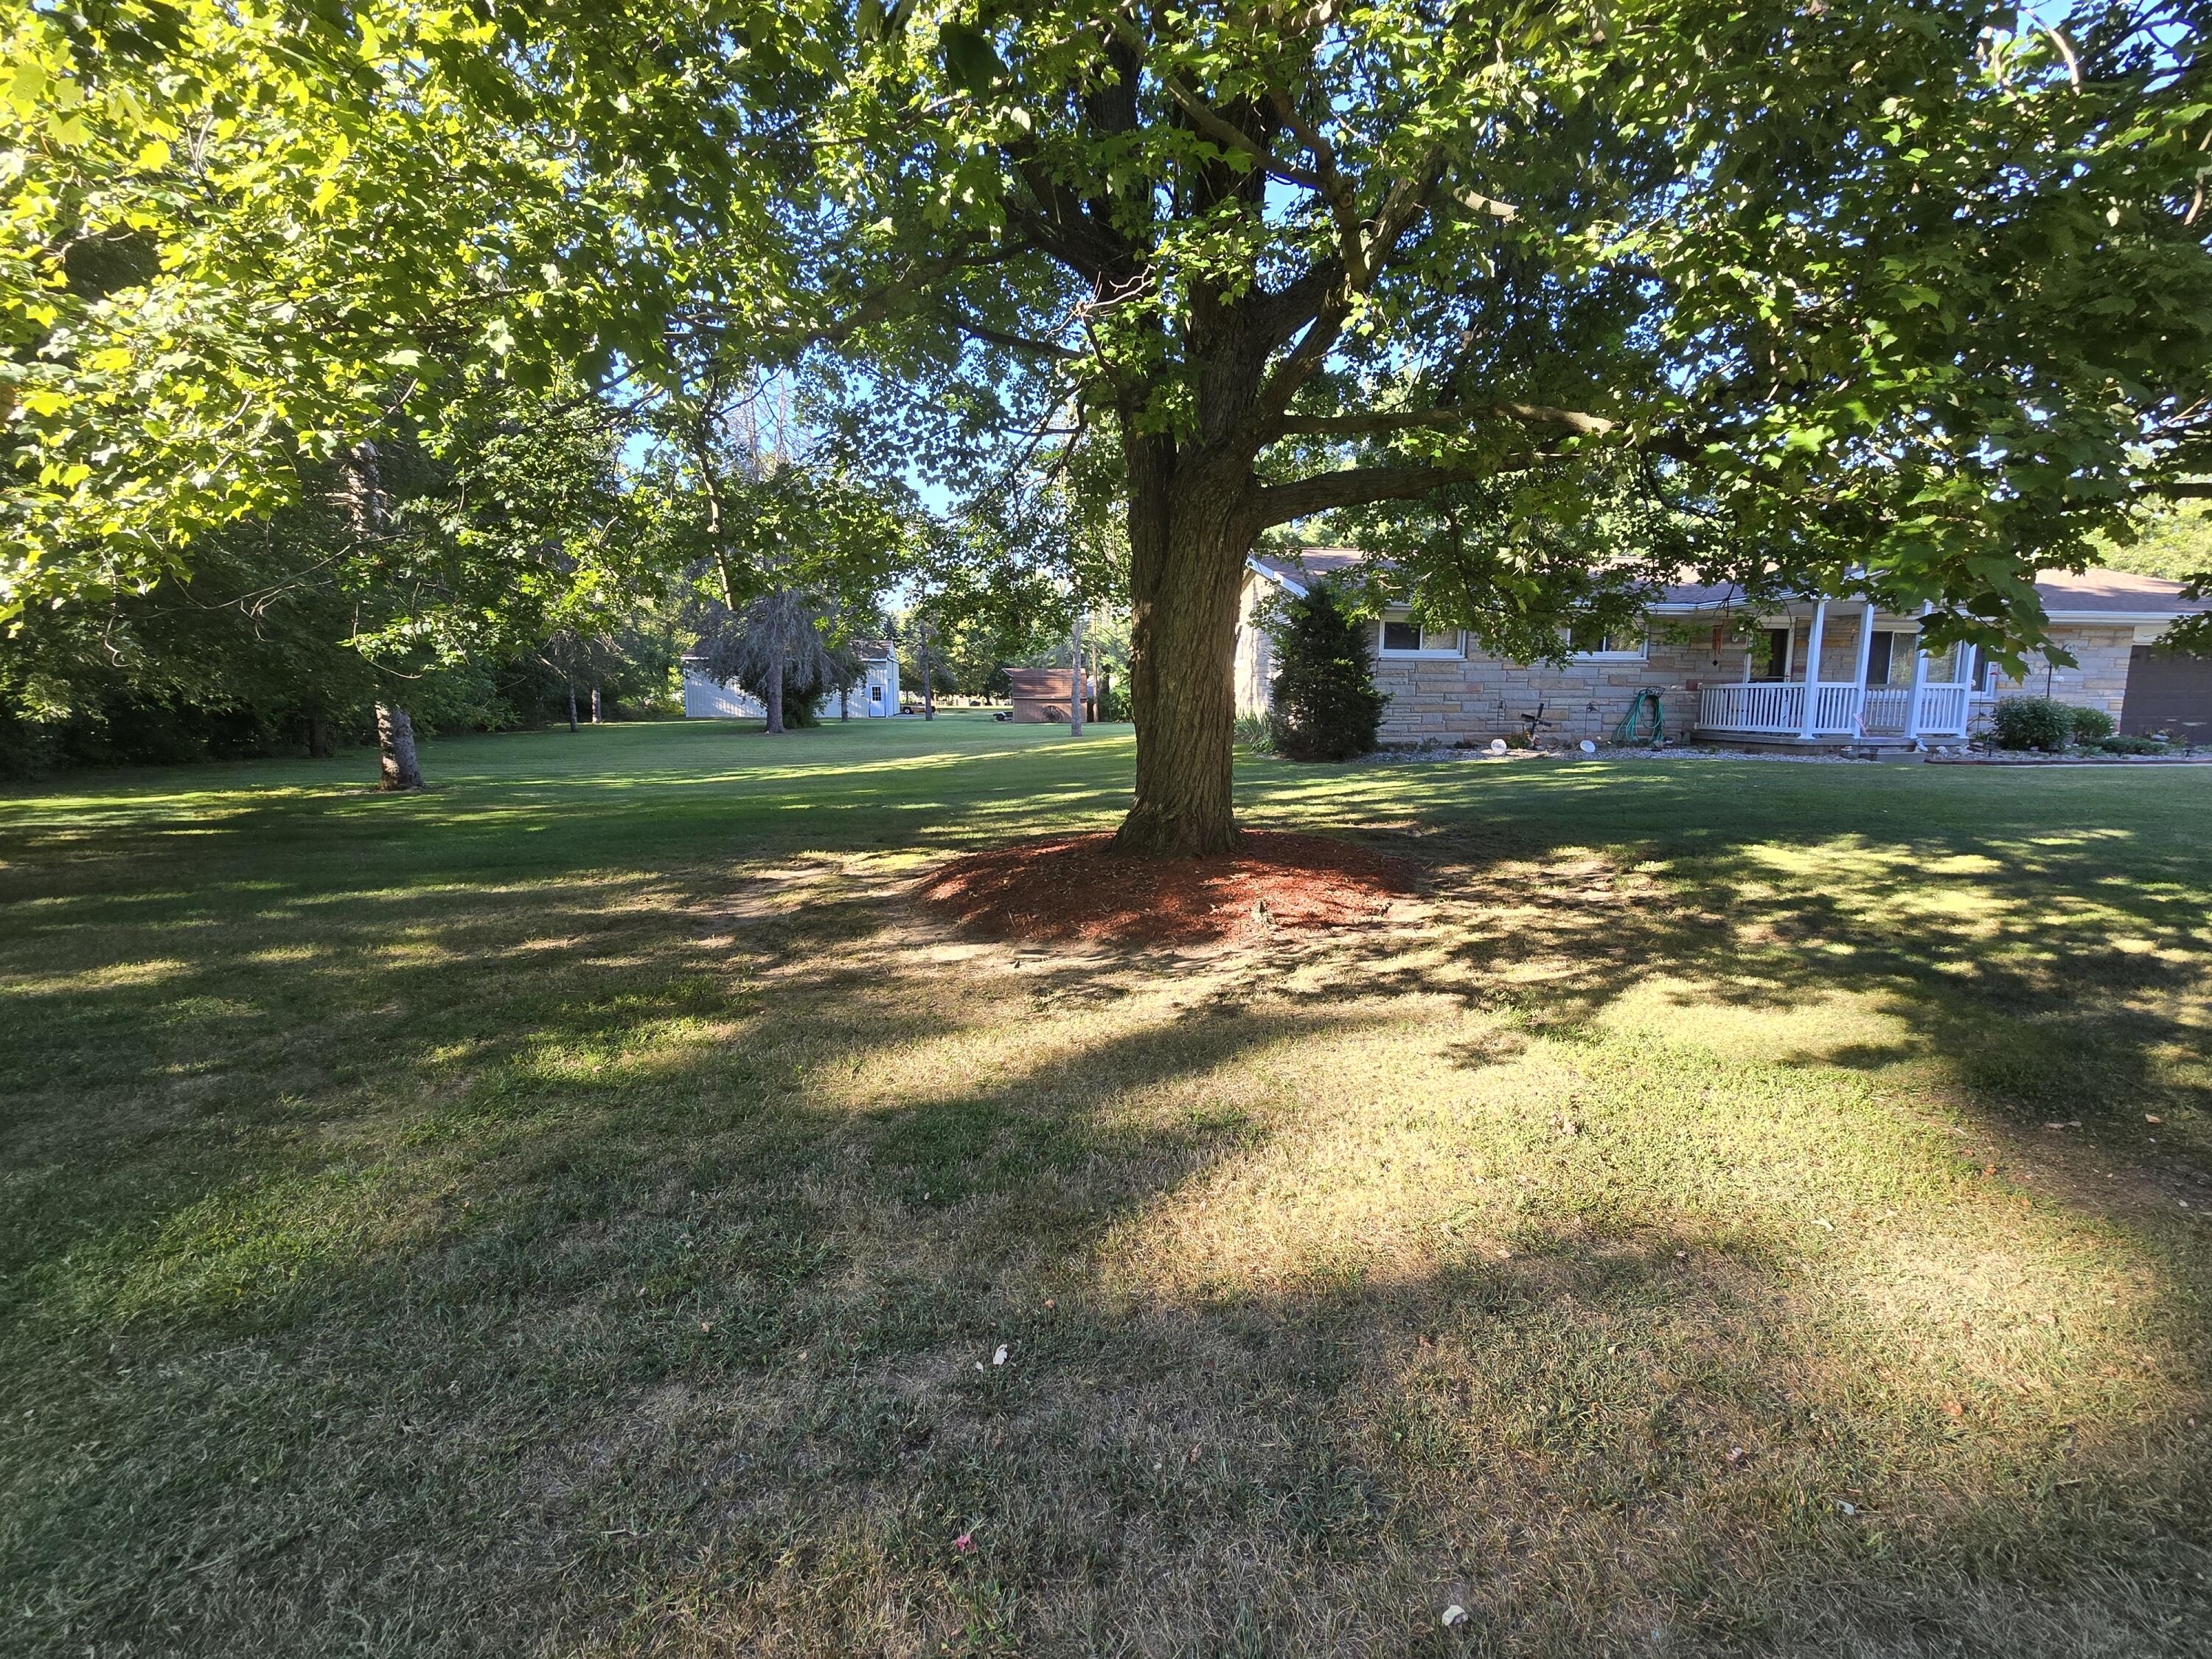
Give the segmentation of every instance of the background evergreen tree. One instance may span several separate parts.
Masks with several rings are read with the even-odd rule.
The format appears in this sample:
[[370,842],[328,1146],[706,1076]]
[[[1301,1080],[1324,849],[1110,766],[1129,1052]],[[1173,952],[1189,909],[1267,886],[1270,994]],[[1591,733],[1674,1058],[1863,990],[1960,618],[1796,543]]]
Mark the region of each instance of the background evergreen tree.
[[831,605],[820,596],[790,588],[771,588],[735,613],[710,600],[702,606],[700,655],[704,673],[724,684],[736,684],[760,702],[766,714],[765,732],[769,734],[819,725],[817,702],[860,678],[862,666],[856,653],[831,637]]
[[1279,608],[1273,628],[1278,667],[1272,684],[1271,730],[1276,750],[1290,758],[1312,761],[1347,759],[1374,750],[1387,696],[1374,687],[1372,658],[1364,628],[1348,617],[1340,597],[1325,586],[1317,586],[1303,597],[1289,599]]

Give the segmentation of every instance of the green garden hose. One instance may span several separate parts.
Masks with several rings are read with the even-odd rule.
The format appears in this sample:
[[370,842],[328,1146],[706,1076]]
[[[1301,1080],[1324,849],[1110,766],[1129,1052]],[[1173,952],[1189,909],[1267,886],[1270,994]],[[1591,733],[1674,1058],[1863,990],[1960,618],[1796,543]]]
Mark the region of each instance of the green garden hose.
[[[1644,690],[1637,695],[1627,713],[1613,729],[1613,740],[1616,745],[1625,745],[1642,741],[1656,748],[1663,744],[1666,738],[1663,705],[1656,691]],[[1648,732],[1640,724],[1647,706],[1650,712]]]

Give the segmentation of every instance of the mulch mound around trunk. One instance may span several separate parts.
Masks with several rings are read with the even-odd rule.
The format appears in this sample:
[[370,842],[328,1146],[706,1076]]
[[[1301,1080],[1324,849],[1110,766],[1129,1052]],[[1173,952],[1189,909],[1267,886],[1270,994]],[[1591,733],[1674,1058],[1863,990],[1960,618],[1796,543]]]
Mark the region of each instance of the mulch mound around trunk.
[[970,931],[998,938],[1062,941],[1081,939],[1158,945],[1200,945],[1368,923],[1386,913],[1393,898],[1412,890],[1413,870],[1405,860],[1323,836],[1248,830],[1239,854],[1201,860],[1152,860],[1116,853],[1105,832],[1042,838],[955,859],[921,883],[921,902]]

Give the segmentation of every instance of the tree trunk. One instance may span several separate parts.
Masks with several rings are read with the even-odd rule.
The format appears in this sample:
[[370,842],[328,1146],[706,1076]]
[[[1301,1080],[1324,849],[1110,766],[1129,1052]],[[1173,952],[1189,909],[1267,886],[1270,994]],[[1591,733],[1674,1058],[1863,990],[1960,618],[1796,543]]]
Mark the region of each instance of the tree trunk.
[[921,631],[920,645],[920,665],[921,671],[924,718],[926,721],[933,720],[933,677],[928,645],[928,632],[926,623]]
[[849,686],[841,686],[839,690],[839,717],[841,723],[849,720]]
[[1085,692],[1089,702],[1088,717],[1095,722],[1099,717],[1097,701],[1099,696],[1098,647],[1094,634],[1090,647],[1090,665]]
[[1079,737],[1083,734],[1085,720],[1084,616],[1079,603],[1074,613],[1071,635],[1071,660],[1070,737]]
[[780,648],[772,653],[769,681],[764,699],[765,714],[764,734],[782,734],[785,729],[783,720],[783,685],[785,654]]
[[595,726],[602,722],[601,689],[596,682],[592,688],[590,695],[590,722]]
[[325,715],[317,714],[309,716],[307,723],[307,746],[309,757],[317,759],[330,758],[335,755],[335,738],[331,721]]
[[1233,852],[1241,845],[1232,807],[1235,631],[1242,575],[1255,530],[1251,502],[1255,481],[1249,460],[1232,456],[1176,455],[1165,441],[1139,434],[1130,444],[1130,527],[1133,645],[1128,681],[1137,749],[1134,800],[1115,837],[1116,848],[1149,857],[1205,857]]
[[574,684],[571,681],[567,686],[567,699],[568,727],[572,734],[579,732],[578,702]]
[[418,762],[410,718],[403,705],[379,702],[374,709],[380,750],[380,788],[386,791],[416,791],[425,787]]

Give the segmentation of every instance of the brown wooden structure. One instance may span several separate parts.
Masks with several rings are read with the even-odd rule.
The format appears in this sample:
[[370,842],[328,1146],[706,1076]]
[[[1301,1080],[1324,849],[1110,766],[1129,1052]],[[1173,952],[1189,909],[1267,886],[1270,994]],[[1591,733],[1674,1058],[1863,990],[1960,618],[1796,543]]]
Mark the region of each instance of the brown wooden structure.
[[1015,669],[1006,671],[1012,686],[1012,720],[1017,723],[1069,723],[1075,671],[1070,668]]

